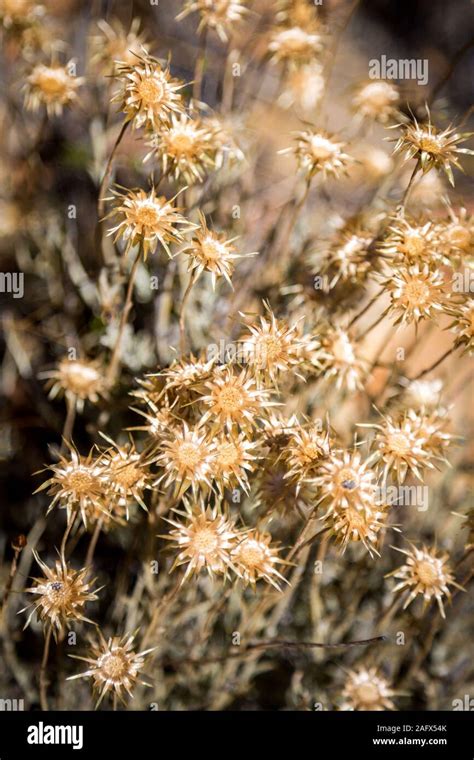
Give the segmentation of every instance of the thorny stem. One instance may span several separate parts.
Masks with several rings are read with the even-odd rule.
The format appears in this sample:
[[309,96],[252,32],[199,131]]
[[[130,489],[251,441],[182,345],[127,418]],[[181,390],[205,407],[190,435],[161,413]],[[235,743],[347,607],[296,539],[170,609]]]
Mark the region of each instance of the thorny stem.
[[403,211],[407,202],[408,202],[409,197],[416,175],[417,175],[421,165],[421,159],[419,158],[415,166],[412,174],[409,181],[404,193],[401,203],[401,210]]
[[181,354],[184,354],[186,347],[185,322],[185,310],[188,299],[193,286],[197,279],[196,270],[194,270],[191,275],[181,303],[181,309],[179,321],[180,339],[180,350]]
[[68,520],[64,534],[61,542],[60,553],[60,557],[65,559],[66,553],[66,544],[76,519],[77,515],[77,510],[72,515],[70,520]]
[[122,340],[126,324],[127,324],[128,316],[131,310],[133,302],[133,290],[136,276],[141,255],[141,248],[139,247],[133,264],[130,273],[128,285],[124,307],[122,311],[117,337],[106,376],[110,385],[114,384],[120,360],[120,353]]
[[112,170],[114,158],[119,145],[131,121],[125,121],[122,125],[119,133],[108,160],[104,174],[100,185],[98,199],[98,213],[99,221],[103,217],[105,206],[105,200],[104,193],[108,185]]
[[26,540],[24,536],[22,538],[22,543],[17,543],[14,547],[14,553],[7,581],[5,587],[2,602],[2,606],[0,610],[0,629],[8,600],[17,569],[18,565],[18,559],[21,552],[26,544]]
[[458,348],[454,345],[450,348],[430,366],[421,371],[420,373],[411,379],[412,381],[417,380],[421,378],[435,369],[450,355]]
[[358,342],[360,341],[370,332],[377,326],[381,323],[385,316],[386,315],[382,313],[368,328],[358,336],[357,337],[356,341]]
[[50,625],[45,636],[43,655],[41,663],[39,680],[40,700],[40,704],[43,711],[48,711],[48,705],[46,689],[47,689],[47,683],[46,672],[49,653],[52,630]]

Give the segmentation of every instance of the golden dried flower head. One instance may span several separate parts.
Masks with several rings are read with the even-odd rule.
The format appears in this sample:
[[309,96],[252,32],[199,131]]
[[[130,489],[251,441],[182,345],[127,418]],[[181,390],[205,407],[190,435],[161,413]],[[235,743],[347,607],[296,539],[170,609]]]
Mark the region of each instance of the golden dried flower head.
[[73,680],[79,678],[91,678],[93,689],[97,696],[96,708],[100,705],[104,697],[108,694],[125,704],[125,692],[129,697],[133,697],[133,691],[138,683],[147,686],[151,685],[140,678],[140,672],[144,667],[146,655],[152,652],[154,647],[138,653],[133,650],[135,634],[109,638],[107,642],[99,630],[99,641],[92,645],[89,657],[69,655],[75,659],[82,660],[88,664],[88,670],[83,673],[70,677],[66,680]]
[[454,322],[449,326],[455,335],[455,347],[463,347],[463,352],[471,356],[474,352],[474,304],[471,299],[467,299],[459,304],[454,304],[447,310],[450,315],[454,317]]
[[201,399],[202,405],[209,407],[202,417],[202,424],[212,419],[213,427],[219,429],[225,428],[230,431],[236,428],[240,428],[244,431],[255,427],[258,418],[263,416],[264,410],[274,403],[269,400],[269,390],[258,387],[255,378],[246,370],[242,370],[239,374],[235,374],[228,366],[221,369],[216,369],[212,379],[205,383],[206,393]]
[[322,465],[330,454],[330,446],[329,431],[324,432],[318,423],[310,424],[308,428],[298,427],[292,429],[289,443],[285,448],[284,455],[288,468],[285,478],[295,479],[298,494],[304,480],[314,478],[319,472]]
[[182,580],[182,584],[193,575],[205,570],[212,576],[216,574],[226,576],[231,564],[231,550],[237,539],[237,534],[234,524],[222,510],[218,504],[212,507],[202,501],[192,506],[187,502],[185,512],[175,511],[185,519],[181,522],[166,517],[166,521],[174,527],[169,534],[162,537],[173,542],[175,549],[179,551],[171,570],[186,564],[186,569]]
[[280,564],[289,564],[278,556],[278,549],[276,545],[271,543],[272,539],[271,534],[255,530],[249,530],[240,535],[238,542],[231,552],[231,559],[236,572],[245,584],[249,584],[254,587],[258,580],[264,580],[278,590],[281,590],[281,582],[289,583],[278,570],[276,566]]
[[125,244],[125,255],[134,246],[140,246],[145,260],[149,253],[154,253],[160,244],[171,257],[169,245],[173,242],[183,242],[183,231],[194,228],[181,213],[182,209],[173,205],[176,196],[170,200],[156,194],[156,190],[153,186],[148,193],[142,189],[134,190],[129,190],[124,193],[113,191],[117,199],[116,206],[108,216],[120,216],[120,222],[108,231],[107,235],[115,235],[114,242],[121,238]]
[[85,82],[84,78],[75,76],[75,63],[71,60],[67,65],[63,66],[57,63],[52,63],[51,65],[37,64],[26,79],[25,88],[25,106],[28,110],[35,111],[44,106],[49,117],[61,115],[64,108],[77,100],[77,89]]
[[169,124],[164,124],[159,132],[151,135],[147,143],[152,149],[145,157],[144,162],[151,157],[158,159],[163,175],[171,175],[175,180],[182,179],[189,185],[203,181],[208,173],[215,168],[217,148],[215,138],[215,130],[211,128],[201,119],[184,114],[172,114]]
[[143,54],[146,38],[140,31],[140,18],[134,18],[127,32],[118,19],[114,19],[110,24],[104,19],[100,19],[97,24],[101,33],[91,38],[91,63],[97,63],[104,73],[109,73],[113,71],[117,62],[131,66],[137,63],[137,59]]
[[397,694],[392,689],[389,682],[374,668],[365,669],[361,667],[348,673],[347,679],[342,693],[343,703],[340,709],[345,711],[349,710],[360,711],[375,711],[396,710],[395,705],[392,698]]
[[424,174],[434,168],[444,171],[451,185],[454,186],[454,180],[452,166],[462,170],[459,160],[458,155],[463,154],[474,155],[472,150],[459,147],[460,144],[470,137],[470,133],[458,133],[453,126],[441,131],[431,123],[431,118],[427,123],[419,124],[415,118],[412,123],[402,126],[402,134],[398,139],[394,149],[394,153],[402,152],[406,154],[406,161],[415,158]]
[[398,115],[397,106],[399,102],[399,92],[397,86],[385,80],[371,80],[359,86],[353,98],[352,103],[354,109],[357,115],[363,119],[379,122],[385,124]]
[[83,411],[85,400],[95,404],[98,403],[101,397],[107,397],[109,386],[101,362],[97,360],[64,358],[59,363],[57,369],[41,373],[41,377],[48,380],[46,387],[49,391],[49,398],[55,398],[63,395],[69,403],[75,406],[79,413]]
[[435,225],[430,221],[423,219],[396,217],[391,224],[379,249],[382,255],[389,258],[396,264],[410,265],[417,264],[421,266],[441,260],[439,236]]
[[34,586],[26,589],[27,592],[36,595],[36,600],[21,611],[34,607],[28,617],[25,628],[29,625],[33,615],[37,613],[40,620],[51,627],[55,636],[65,628],[69,628],[73,622],[93,622],[84,616],[84,608],[87,602],[97,600],[97,595],[91,588],[94,582],[87,579],[87,567],[77,571],[69,568],[63,556],[57,559],[53,568],[47,566],[34,550],[34,557],[43,572],[43,578],[34,578]]
[[256,255],[255,251],[248,254],[237,254],[233,244],[237,237],[227,239],[225,235],[209,229],[204,214],[199,211],[200,226],[191,242],[181,250],[189,259],[188,271],[193,271],[197,277],[204,271],[211,272],[212,287],[215,288],[217,278],[224,277],[232,288],[231,276],[234,270],[234,261],[239,258]]
[[442,271],[433,271],[428,264],[412,264],[414,265],[400,267],[392,270],[389,277],[382,282],[392,301],[384,313],[396,317],[394,324],[406,324],[417,323],[424,319],[434,319],[446,306],[449,295],[446,290],[446,283]]
[[157,479],[153,485],[163,484],[165,488],[173,484],[175,497],[179,498],[191,486],[195,493],[199,487],[206,486],[211,487],[211,466],[213,458],[213,452],[211,447],[208,432],[197,429],[190,428],[183,420],[182,429],[177,428],[169,431],[167,437],[160,443],[160,452],[156,459],[157,464],[164,468],[164,473]]
[[376,500],[372,499],[371,505],[366,499],[363,510],[352,504],[344,508],[339,507],[326,513],[322,518],[324,522],[329,529],[330,533],[341,547],[343,554],[350,542],[361,542],[372,558],[374,554],[380,556],[377,547],[380,532],[386,525],[386,510],[377,504]]
[[180,90],[185,86],[181,81],[172,77],[168,68],[164,68],[159,61],[148,54],[136,57],[136,63],[118,62],[116,66],[116,75],[122,85],[120,90],[114,95],[113,102],[119,102],[121,110],[125,113],[127,121],[131,121],[134,127],[139,128],[143,126],[153,131],[159,131],[163,122],[168,122],[172,113],[181,113],[185,110]]
[[35,493],[48,489],[47,494],[53,497],[48,509],[48,514],[56,505],[67,510],[68,523],[79,511],[86,528],[91,517],[101,513],[107,516],[108,512],[106,504],[108,485],[105,472],[101,458],[95,456],[95,451],[93,447],[87,456],[81,456],[73,446],[68,443],[70,450],[69,456],[61,456],[58,463],[49,467],[53,476],[47,480],[37,489]]
[[434,599],[436,600],[442,617],[446,618],[443,602],[444,597],[450,600],[451,596],[449,586],[454,586],[461,590],[464,590],[455,582],[448,563],[449,558],[447,554],[440,555],[435,549],[430,549],[425,546],[418,548],[411,543],[410,550],[400,549],[396,547],[392,547],[407,557],[406,563],[388,575],[394,577],[400,581],[393,589],[393,593],[408,591],[409,592],[403,606],[404,610],[418,595],[422,595],[425,608]]
[[[377,146],[366,143],[355,145],[354,154],[355,161],[351,168],[350,173],[351,178],[356,182],[374,182],[385,177],[393,171],[394,165],[394,160],[385,150]],[[411,194],[410,199],[414,196]]]
[[371,511],[373,507],[377,489],[376,476],[369,460],[363,461],[360,451],[353,451],[331,452],[322,464],[319,475],[315,482],[321,490],[321,499],[328,507],[329,512],[336,510],[345,511],[350,505],[363,512],[366,506]]
[[378,449],[374,454],[374,458],[381,458],[385,464],[383,477],[384,483],[390,472],[400,484],[404,482],[409,471],[421,481],[423,468],[433,468],[426,445],[426,432],[423,428],[423,417],[412,410],[408,410],[398,417],[384,416],[384,421],[382,425],[368,425],[363,427],[374,427],[377,431],[375,442]]
[[331,176],[338,178],[344,173],[351,159],[349,155],[343,152],[346,143],[335,140],[334,136],[321,130],[317,132],[307,131],[297,133],[295,146],[281,151],[281,153],[294,153],[300,169],[309,180],[320,172],[324,181]]
[[248,440],[244,433],[231,435],[225,434],[218,437],[213,444],[213,455],[211,470],[212,478],[220,490],[240,486],[245,493],[249,493],[248,473],[254,469],[253,463],[256,458],[253,452],[257,444]]
[[307,63],[311,62],[322,49],[323,45],[323,41],[321,35],[317,33],[308,31],[297,26],[293,26],[285,29],[275,31],[271,37],[268,48],[273,60],[277,62],[282,62],[292,64]]
[[110,502],[117,502],[118,507],[123,507],[128,519],[128,508],[130,503],[136,502],[147,512],[147,508],[143,499],[145,490],[151,488],[151,481],[149,464],[143,455],[137,451],[133,442],[120,446],[104,434],[104,438],[112,447],[102,454],[101,461],[106,473],[107,480],[110,487],[109,496]]
[[241,338],[249,365],[255,373],[256,377],[261,378],[272,383],[276,383],[282,374],[291,370],[298,376],[297,368],[302,365],[305,358],[302,351],[302,344],[299,333],[299,325],[296,323],[290,326],[283,320],[277,320],[271,309],[267,305],[268,319],[260,316],[260,324],[248,325],[249,334],[245,335]]
[[193,13],[198,12],[200,16],[198,33],[207,28],[214,30],[218,35],[222,42],[227,42],[230,34],[236,23],[240,22],[247,12],[246,4],[238,0],[186,0],[183,10],[175,19],[180,20]]
[[438,233],[448,262],[467,259],[472,269],[472,256],[474,252],[474,216],[463,207],[456,213],[449,207],[449,219],[438,226]]

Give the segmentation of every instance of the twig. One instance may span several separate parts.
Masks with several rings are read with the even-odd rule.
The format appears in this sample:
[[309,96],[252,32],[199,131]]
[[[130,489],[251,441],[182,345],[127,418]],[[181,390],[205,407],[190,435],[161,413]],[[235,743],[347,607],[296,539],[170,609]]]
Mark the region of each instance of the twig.
[[120,359],[121,344],[129,313],[132,307],[133,301],[133,289],[140,259],[141,253],[141,248],[139,247],[133,264],[130,273],[125,302],[121,316],[117,337],[110,362],[107,372],[107,379],[111,386],[114,383]]
[[100,185],[98,199],[98,214],[99,220],[103,217],[105,206],[105,201],[104,192],[108,184],[112,170],[113,162],[118,147],[131,121],[125,121],[122,125],[119,133],[107,162],[106,168]]
[[53,627],[49,626],[45,637],[42,661],[41,663],[39,681],[40,701],[41,707],[43,711],[49,711],[46,691],[47,687],[46,671],[49,654],[51,636]]
[[421,371],[421,372],[411,379],[411,381],[417,380],[429,373],[435,369],[451,354],[458,348],[454,345],[450,348],[430,366]]

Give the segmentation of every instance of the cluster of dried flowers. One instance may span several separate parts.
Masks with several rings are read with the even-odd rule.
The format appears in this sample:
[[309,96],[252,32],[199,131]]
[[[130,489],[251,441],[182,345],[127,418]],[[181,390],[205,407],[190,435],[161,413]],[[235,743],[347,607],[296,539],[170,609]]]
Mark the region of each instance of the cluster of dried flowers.
[[[151,615],[138,597],[139,614],[123,617],[138,630],[105,638],[100,627],[82,675],[91,679],[100,703],[108,692],[117,700],[136,693],[146,661],[160,663],[161,631],[172,608],[203,596],[211,628],[217,620],[209,605],[230,604],[229,622],[247,639],[268,629],[275,632],[316,546],[323,559],[333,543],[341,548],[337,561],[344,567],[346,552],[373,567],[404,534],[392,495],[447,467],[447,456],[455,441],[451,404],[443,400],[441,382],[421,372],[410,380],[394,359],[384,364],[367,337],[377,325],[415,329],[414,350],[419,332],[443,319],[452,343],[433,369],[458,349],[470,356],[474,352],[473,305],[468,293],[457,290],[458,276],[473,270],[474,221],[468,210],[445,195],[445,211],[433,216],[429,203],[431,178],[443,172],[452,186],[470,135],[450,126],[438,129],[427,106],[422,119],[404,111],[398,85],[369,79],[355,87],[351,104],[356,124],[380,126],[397,135],[393,158],[379,148],[350,142],[319,126],[318,109],[325,100],[335,36],[310,1],[288,0],[276,3],[260,66],[278,72],[280,110],[296,107],[311,116],[278,153],[293,158],[294,187],[283,211],[261,235],[232,222],[215,224],[211,216],[224,220],[219,198],[235,186],[250,193],[243,180],[255,155],[239,145],[229,74],[224,72],[222,112],[202,102],[207,40],[216,38],[230,60],[246,38],[240,31],[254,14],[251,4],[229,0],[189,0],[177,17],[179,23],[197,15],[199,42],[193,83],[174,75],[173,58],[157,58],[137,19],[128,28],[101,20],[91,39],[85,76],[78,76],[74,59],[62,64],[55,46],[42,38],[45,9],[17,2],[0,4],[0,17],[6,37],[21,40],[24,51],[24,109],[55,120],[80,107],[82,94],[97,77],[107,82],[107,95],[119,114],[114,143],[102,157],[98,195],[97,256],[106,260],[97,285],[99,313],[114,315],[114,328],[101,350],[89,351],[85,340],[79,355],[63,357],[42,372],[50,400],[64,397],[67,409],[62,448],[37,491],[48,498],[47,519],[59,521],[64,510],[66,526],[56,562],[50,566],[34,554],[43,574],[27,592],[36,595],[28,623],[36,612],[47,633],[61,639],[73,624],[92,623],[84,609],[101,598],[91,578],[97,542],[106,533],[133,531],[158,549],[159,567],[173,557],[155,589],[145,561],[140,594],[149,594]],[[157,257],[172,296],[174,356],[136,374],[126,354],[135,352],[129,321],[140,280]],[[454,589],[462,590],[448,553],[411,535],[397,548],[406,561],[388,574],[395,578],[396,612],[421,598],[425,613],[434,599],[443,618]],[[396,203],[377,197],[321,234],[309,228],[308,241],[301,240],[311,199],[364,170],[375,186],[404,177],[401,154],[410,169]],[[368,663],[352,668],[334,703],[340,709],[371,710],[394,709],[397,693],[381,671]],[[129,134],[142,151],[144,187],[125,187],[112,182],[118,154]],[[73,439],[78,418],[96,409],[98,434],[90,449],[81,453]],[[210,341],[214,300],[226,304],[228,345],[213,353]],[[122,386],[127,382],[135,423],[112,437],[114,411],[127,405]],[[74,570],[73,549],[87,532],[91,536],[84,567]],[[207,342],[195,337],[196,298],[209,322]],[[355,424],[345,425],[338,408],[352,398],[360,398]],[[378,305],[378,320],[367,328],[365,313]],[[241,677],[232,662],[223,670],[225,679]],[[246,251],[241,237],[258,242],[259,253]],[[306,277],[285,289],[298,268]],[[384,382],[373,391],[375,377],[386,370]]]

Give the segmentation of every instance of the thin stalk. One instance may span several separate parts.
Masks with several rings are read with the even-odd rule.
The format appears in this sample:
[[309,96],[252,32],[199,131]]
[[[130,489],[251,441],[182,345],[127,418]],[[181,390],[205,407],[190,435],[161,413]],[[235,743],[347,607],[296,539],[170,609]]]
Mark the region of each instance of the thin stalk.
[[112,170],[114,157],[122,139],[131,121],[125,121],[122,125],[119,133],[107,162],[106,168],[100,185],[98,199],[98,214],[99,220],[103,217],[105,208],[105,200],[104,193],[109,182]]
[[92,567],[94,553],[103,524],[103,518],[98,519],[93,532],[89,545],[86,556],[85,567]]
[[130,272],[129,280],[124,307],[122,311],[117,338],[115,344],[106,377],[111,386],[115,380],[120,360],[120,352],[122,340],[125,328],[133,303],[133,289],[140,259],[141,253],[141,248],[139,248]]
[[76,412],[76,406],[74,400],[67,398],[66,404],[67,406],[66,418],[65,421],[62,434],[62,440],[61,453],[65,452],[66,446],[66,441],[71,442],[74,425]]
[[45,636],[43,654],[40,669],[39,683],[40,699],[40,703],[42,711],[48,711],[47,690],[47,685],[46,671],[49,654],[52,629],[50,625]]
[[193,286],[197,279],[196,270],[194,270],[191,275],[181,303],[181,308],[179,321],[180,339],[180,348],[181,354],[184,354],[186,347],[185,322],[185,310],[187,302]]
[[417,380],[421,378],[435,369],[450,355],[458,348],[454,345],[450,348],[441,356],[430,366],[421,371],[419,374],[412,378],[412,381]]

